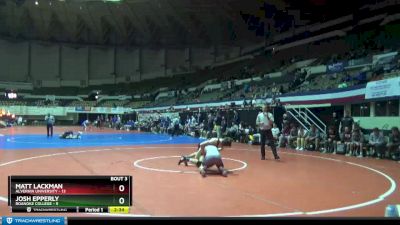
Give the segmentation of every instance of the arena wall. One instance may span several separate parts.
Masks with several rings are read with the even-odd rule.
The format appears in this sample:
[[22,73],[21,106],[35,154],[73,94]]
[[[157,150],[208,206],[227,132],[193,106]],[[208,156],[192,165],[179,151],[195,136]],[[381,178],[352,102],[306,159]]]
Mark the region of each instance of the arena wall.
[[28,69],[28,42],[12,42],[0,40],[0,50],[1,48],[0,55],[0,76],[1,80],[6,81],[23,82],[27,81]]
[[36,87],[54,87],[69,86],[84,87],[91,85],[111,84],[125,82],[134,82],[161,77],[171,76],[175,74],[185,74],[228,60],[239,57],[242,50],[238,47],[228,47],[224,46],[204,48],[184,48],[180,49],[171,47],[170,49],[132,48],[129,49],[117,47],[95,46],[88,46],[68,44],[57,44],[45,42],[27,41],[12,42],[7,40],[0,40],[0,69],[0,81],[15,82],[30,82]]

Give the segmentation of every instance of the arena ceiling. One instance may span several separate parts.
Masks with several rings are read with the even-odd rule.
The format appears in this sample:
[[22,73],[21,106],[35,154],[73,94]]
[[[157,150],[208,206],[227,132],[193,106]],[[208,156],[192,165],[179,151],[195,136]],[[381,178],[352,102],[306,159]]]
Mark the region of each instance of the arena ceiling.
[[343,2],[330,0],[265,0],[124,0],[0,0],[0,34],[4,37],[14,39],[21,39],[90,44],[136,46],[195,46],[228,45],[242,46],[263,42],[265,35],[269,37],[274,34],[319,21],[324,21],[356,9],[363,1],[349,1],[346,6],[339,6]]

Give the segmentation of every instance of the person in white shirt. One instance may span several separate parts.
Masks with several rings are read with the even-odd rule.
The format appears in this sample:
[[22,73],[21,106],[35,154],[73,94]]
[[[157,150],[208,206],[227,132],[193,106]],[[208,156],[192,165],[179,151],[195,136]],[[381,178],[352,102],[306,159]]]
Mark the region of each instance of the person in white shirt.
[[20,115],[17,120],[17,123],[18,125],[22,125],[23,121],[23,119]]
[[53,127],[55,123],[55,119],[54,116],[49,113],[48,113],[46,117],[45,115],[45,121],[47,125],[47,137],[53,136]]
[[237,140],[238,132],[239,130],[238,125],[233,122],[232,121],[232,125],[229,129],[228,132],[228,136],[235,140],[236,138]]
[[272,133],[273,136],[275,140],[277,140],[279,136],[280,132],[280,131],[276,124],[274,122],[273,124],[273,128],[271,129]]
[[87,119],[82,122],[82,126],[84,131],[87,131],[88,126],[90,131],[91,130],[89,126],[90,125],[90,121]]
[[265,160],[265,145],[267,140],[268,142],[266,143],[270,146],[273,153],[275,159],[279,161],[280,158],[277,153],[275,142],[272,132],[271,128],[272,128],[274,120],[273,114],[271,112],[270,107],[269,105],[265,105],[264,110],[265,111],[261,112],[257,115],[256,124],[258,127],[260,132],[261,144],[261,160]]

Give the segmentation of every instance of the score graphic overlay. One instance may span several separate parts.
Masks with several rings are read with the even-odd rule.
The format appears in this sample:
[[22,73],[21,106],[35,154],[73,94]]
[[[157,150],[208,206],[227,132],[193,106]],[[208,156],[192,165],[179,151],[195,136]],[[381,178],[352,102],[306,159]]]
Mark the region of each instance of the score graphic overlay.
[[132,206],[132,176],[8,176],[8,183],[9,197],[8,204],[15,213],[72,213],[129,213],[129,206]]

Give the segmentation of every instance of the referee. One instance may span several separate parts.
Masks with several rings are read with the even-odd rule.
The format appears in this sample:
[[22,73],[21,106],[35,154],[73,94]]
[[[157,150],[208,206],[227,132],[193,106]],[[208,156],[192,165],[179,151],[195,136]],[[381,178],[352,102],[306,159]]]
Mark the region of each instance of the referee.
[[277,152],[274,139],[271,131],[272,125],[274,121],[274,117],[270,111],[270,106],[265,104],[264,111],[259,113],[257,116],[256,123],[259,128],[260,133],[261,145],[261,160],[265,160],[265,146],[267,139],[268,141],[267,143],[271,148],[275,159],[278,160],[280,159],[277,153]]
[[47,137],[53,136],[53,127],[55,123],[55,119],[54,116],[49,113],[48,113],[46,117],[45,115],[45,121],[47,125]]

